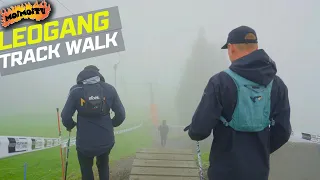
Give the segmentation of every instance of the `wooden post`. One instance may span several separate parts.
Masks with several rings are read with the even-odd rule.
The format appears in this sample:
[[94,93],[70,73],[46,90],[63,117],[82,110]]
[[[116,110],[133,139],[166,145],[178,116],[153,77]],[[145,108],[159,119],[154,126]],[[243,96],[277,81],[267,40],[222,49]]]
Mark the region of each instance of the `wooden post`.
[[154,94],[153,87],[152,83],[149,83],[150,93],[150,102],[151,116],[154,126],[158,126],[158,120],[157,107],[154,100]]

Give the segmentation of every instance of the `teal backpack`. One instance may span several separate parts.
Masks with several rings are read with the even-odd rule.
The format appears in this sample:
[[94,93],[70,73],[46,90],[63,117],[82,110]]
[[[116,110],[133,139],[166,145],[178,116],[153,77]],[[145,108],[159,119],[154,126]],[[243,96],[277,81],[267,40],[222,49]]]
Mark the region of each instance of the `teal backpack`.
[[225,118],[221,116],[220,119],[225,125],[230,127],[237,131],[248,132],[257,132],[261,131],[267,127],[275,124],[274,120],[270,119],[271,93],[272,86],[273,80],[266,86],[260,85],[244,78],[229,69],[223,71],[231,76],[235,83],[237,88],[237,95],[238,97],[236,106],[232,116],[232,120],[228,123]]

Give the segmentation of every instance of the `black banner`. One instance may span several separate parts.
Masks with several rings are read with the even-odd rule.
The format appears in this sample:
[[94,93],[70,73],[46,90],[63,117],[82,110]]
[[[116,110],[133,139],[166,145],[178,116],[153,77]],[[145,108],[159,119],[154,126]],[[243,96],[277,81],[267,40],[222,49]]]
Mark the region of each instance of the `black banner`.
[[302,139],[305,139],[310,141],[311,139],[311,135],[306,133],[302,133]]
[[32,138],[31,141],[32,139],[32,147],[31,145],[32,150],[34,150],[36,145],[36,140]]
[[8,153],[23,152],[28,150],[27,143],[27,139],[25,138],[8,138],[9,142],[8,149]]

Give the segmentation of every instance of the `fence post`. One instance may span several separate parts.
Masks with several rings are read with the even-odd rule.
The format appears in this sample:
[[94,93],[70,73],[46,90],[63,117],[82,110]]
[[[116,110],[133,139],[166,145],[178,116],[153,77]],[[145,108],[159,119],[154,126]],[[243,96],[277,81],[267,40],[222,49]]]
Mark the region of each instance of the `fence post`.
[[27,163],[24,163],[24,180],[26,180],[27,170]]

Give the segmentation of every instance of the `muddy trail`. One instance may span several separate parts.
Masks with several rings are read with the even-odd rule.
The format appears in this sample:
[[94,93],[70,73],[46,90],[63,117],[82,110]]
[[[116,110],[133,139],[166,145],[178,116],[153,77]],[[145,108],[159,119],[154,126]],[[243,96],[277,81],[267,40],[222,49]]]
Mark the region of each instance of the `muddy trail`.
[[113,164],[110,168],[110,180],[128,180],[130,175],[132,163],[133,163],[134,155],[133,156],[121,159],[114,163]]

